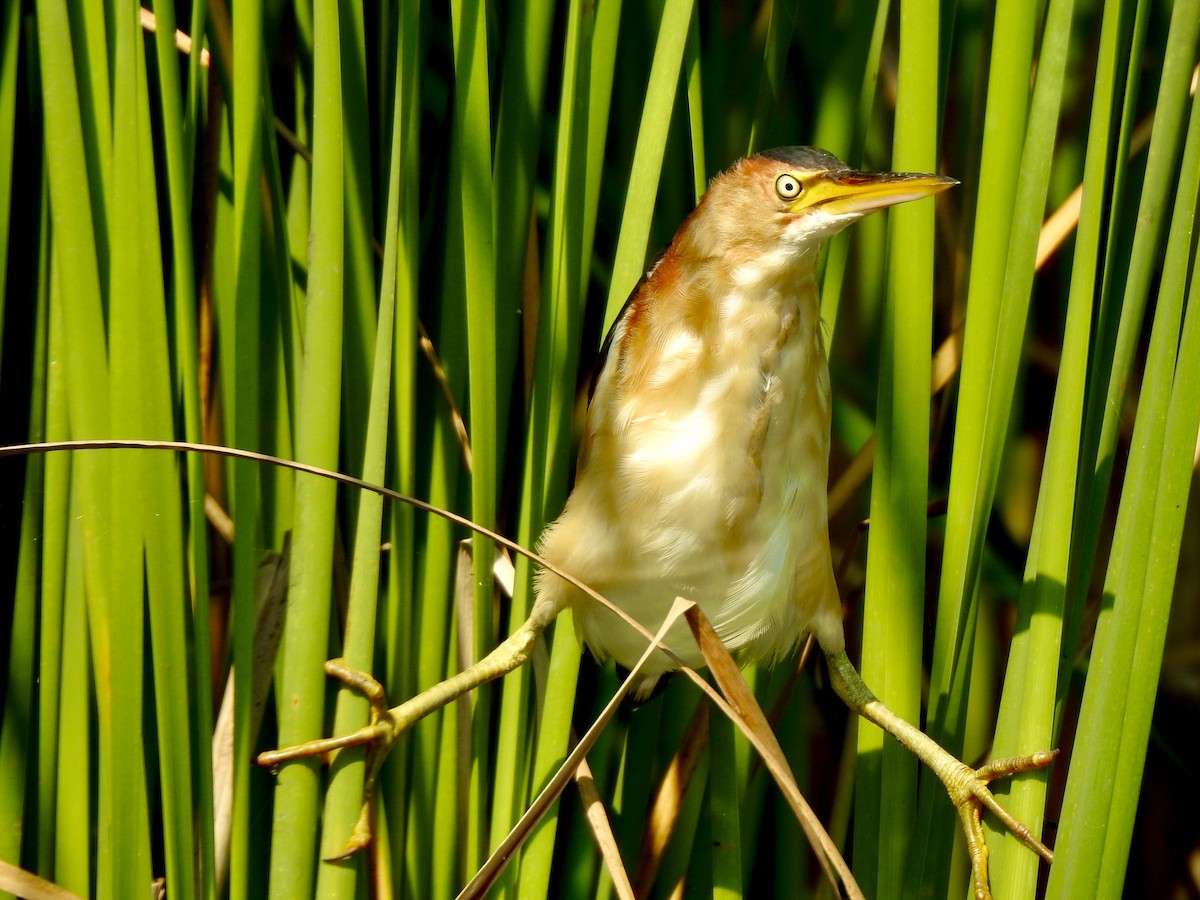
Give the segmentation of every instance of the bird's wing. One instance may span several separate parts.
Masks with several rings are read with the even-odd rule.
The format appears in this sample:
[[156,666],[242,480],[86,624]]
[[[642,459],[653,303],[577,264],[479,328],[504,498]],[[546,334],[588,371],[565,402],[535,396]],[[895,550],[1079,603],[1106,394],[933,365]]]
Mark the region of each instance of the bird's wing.
[[599,353],[592,370],[588,390],[588,405],[591,405],[600,376],[608,360],[615,337],[620,325],[629,312],[636,298],[652,273],[667,251],[666,247],[655,258],[652,263],[634,286],[608,331],[602,344]]

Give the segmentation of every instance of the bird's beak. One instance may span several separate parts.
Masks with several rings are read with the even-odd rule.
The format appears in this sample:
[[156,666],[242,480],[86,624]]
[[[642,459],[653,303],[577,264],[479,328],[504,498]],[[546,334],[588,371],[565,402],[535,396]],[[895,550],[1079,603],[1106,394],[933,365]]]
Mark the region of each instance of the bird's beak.
[[921,173],[868,173],[846,170],[829,172],[811,182],[793,205],[797,213],[804,209],[819,208],[829,216],[861,215],[889,206],[934,195],[958,184],[956,179],[938,175]]

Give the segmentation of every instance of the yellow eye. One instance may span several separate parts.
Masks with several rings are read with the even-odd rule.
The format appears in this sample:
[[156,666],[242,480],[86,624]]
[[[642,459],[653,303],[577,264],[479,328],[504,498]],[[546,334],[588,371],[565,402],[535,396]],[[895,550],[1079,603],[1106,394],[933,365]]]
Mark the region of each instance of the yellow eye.
[[799,180],[792,175],[786,173],[779,176],[775,183],[775,188],[778,195],[781,199],[788,201],[795,199],[801,192],[802,186]]

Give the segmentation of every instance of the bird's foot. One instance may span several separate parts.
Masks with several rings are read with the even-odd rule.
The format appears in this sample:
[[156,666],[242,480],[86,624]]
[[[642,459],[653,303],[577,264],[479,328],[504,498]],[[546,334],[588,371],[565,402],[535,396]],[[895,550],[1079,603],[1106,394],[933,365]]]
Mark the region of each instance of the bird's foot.
[[368,745],[366,774],[364,780],[364,804],[354,831],[345,848],[335,859],[343,858],[366,846],[371,838],[368,802],[383,761],[398,738],[426,716],[478,687],[504,675],[526,662],[537,639],[562,607],[555,601],[538,600],[525,623],[485,657],[457,674],[422,691],[396,707],[388,708],[383,687],[369,674],[351,668],[338,658],[325,663],[325,671],[366,696],[371,708],[369,724],[352,733],[341,737],[309,741],[293,746],[260,754],[257,759],[259,765],[273,767],[296,759],[327,754],[348,747]]
[[991,900],[988,878],[988,852],[981,821],[984,807],[995,814],[1014,835],[1047,862],[1053,862],[1053,854],[1029,829],[1000,805],[987,786],[996,778],[1041,769],[1054,761],[1058,751],[1044,751],[1025,756],[994,761],[976,769],[967,766],[918,728],[893,712],[874,696],[848,658],[844,649],[826,653],[832,683],[836,692],[851,709],[889,733],[934,772],[944,785],[957,811],[967,839],[972,868],[976,900]]
[[929,759],[924,752],[916,752],[941,779],[959,815],[960,822],[966,836],[974,883],[975,900],[991,900],[988,871],[989,854],[982,825],[982,812],[985,807],[997,816],[1009,831],[1047,862],[1053,862],[1053,854],[1028,828],[1001,806],[987,785],[995,779],[1037,770],[1050,765],[1057,755],[1057,751],[1043,751],[1024,756],[992,761],[977,769],[973,769],[955,758],[939,746],[930,741],[939,753],[937,759]]
[[264,767],[274,767],[298,759],[316,756],[324,757],[339,749],[383,742],[384,751],[390,748],[396,737],[396,729],[392,714],[387,705],[384,689],[378,681],[367,673],[350,668],[340,659],[333,659],[326,662],[324,667],[327,674],[337,678],[350,688],[361,692],[370,703],[370,719],[367,725],[350,734],[339,737],[312,740],[288,747],[260,753],[256,759],[257,764]]
[[330,861],[346,858],[367,846],[371,839],[370,810],[369,805],[376,778],[384,760],[399,735],[403,731],[387,704],[385,692],[381,684],[368,673],[348,667],[341,658],[326,661],[324,668],[327,674],[340,680],[348,687],[361,693],[371,704],[368,724],[354,732],[340,737],[314,740],[284,748],[260,753],[256,760],[259,765],[272,768],[302,758],[321,756],[325,762],[334,751],[350,747],[367,745],[362,808],[354,829],[342,852],[328,859]]

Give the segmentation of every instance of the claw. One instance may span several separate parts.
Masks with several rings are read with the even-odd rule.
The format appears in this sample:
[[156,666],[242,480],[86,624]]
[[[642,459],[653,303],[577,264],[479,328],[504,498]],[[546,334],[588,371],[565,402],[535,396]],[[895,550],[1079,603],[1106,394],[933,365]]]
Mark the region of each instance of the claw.
[[1053,762],[1057,755],[1056,751],[1038,751],[1030,755],[993,761],[973,770],[964,764],[958,770],[945,774],[934,768],[946,787],[951,800],[957,809],[967,841],[975,888],[974,893],[976,900],[993,900],[989,887],[988,864],[989,853],[982,826],[982,814],[984,807],[995,813],[1013,835],[1048,862],[1053,862],[1053,853],[1030,833],[1029,829],[1000,805],[986,785],[995,779],[1041,769]]
[[348,667],[341,658],[327,661],[324,667],[327,674],[338,679],[349,688],[363,694],[370,704],[369,722],[366,726],[346,736],[315,740],[259,754],[256,760],[258,765],[272,768],[294,760],[314,756],[325,757],[336,750],[363,745],[367,745],[362,806],[355,827],[342,852],[326,860],[331,861],[346,859],[367,846],[371,842],[370,801],[379,771],[399,732],[392,714],[387,705],[385,692],[381,684],[368,673]]
[[340,853],[324,858],[324,862],[337,862],[347,859],[368,846],[372,839],[372,829],[370,815],[370,786],[364,781],[364,798],[362,807],[351,836],[347,840],[343,849]]

